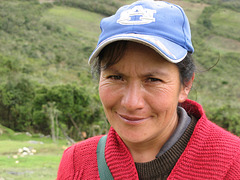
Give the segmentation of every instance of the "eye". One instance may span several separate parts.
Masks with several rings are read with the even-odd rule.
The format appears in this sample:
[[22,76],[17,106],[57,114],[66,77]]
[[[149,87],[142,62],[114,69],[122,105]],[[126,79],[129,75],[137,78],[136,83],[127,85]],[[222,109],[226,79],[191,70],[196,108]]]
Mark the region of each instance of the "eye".
[[122,76],[120,75],[111,75],[107,77],[108,79],[117,80],[123,80]]
[[149,78],[148,77],[147,82],[164,82],[160,79],[156,78]]

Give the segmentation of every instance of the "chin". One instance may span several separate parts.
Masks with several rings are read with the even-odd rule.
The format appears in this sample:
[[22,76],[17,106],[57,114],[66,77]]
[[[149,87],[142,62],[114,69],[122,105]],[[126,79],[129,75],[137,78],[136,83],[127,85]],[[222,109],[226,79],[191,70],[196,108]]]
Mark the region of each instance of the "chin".
[[141,130],[136,130],[135,128],[130,130],[126,130],[124,129],[123,131],[119,130],[120,131],[116,130],[116,131],[121,138],[124,142],[133,143],[140,143],[146,141],[148,139],[146,134],[143,134],[145,133]]

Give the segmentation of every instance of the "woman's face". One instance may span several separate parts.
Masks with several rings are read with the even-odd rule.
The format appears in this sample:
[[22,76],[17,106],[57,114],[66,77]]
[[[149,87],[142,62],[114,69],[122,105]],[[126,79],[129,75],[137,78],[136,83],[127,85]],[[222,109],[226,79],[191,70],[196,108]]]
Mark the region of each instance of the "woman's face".
[[126,51],[124,55],[119,62],[101,72],[99,86],[99,92],[101,101],[103,105],[106,116],[111,125],[126,144],[133,143],[144,143],[158,141],[158,142],[168,138],[174,130],[177,125],[178,118],[177,115],[177,108],[178,102],[182,102],[186,100],[188,92],[185,89],[180,83],[179,72],[177,66],[165,60],[153,50],[145,46],[135,43],[128,43]]

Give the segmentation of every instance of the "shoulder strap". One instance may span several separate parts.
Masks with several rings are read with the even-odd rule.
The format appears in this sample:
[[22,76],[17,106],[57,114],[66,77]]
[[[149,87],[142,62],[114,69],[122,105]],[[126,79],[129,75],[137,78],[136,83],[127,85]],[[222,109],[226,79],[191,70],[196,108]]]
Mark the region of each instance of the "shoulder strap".
[[105,148],[107,136],[106,134],[105,136],[101,137],[98,143],[97,150],[97,159],[99,175],[101,180],[114,180],[110,171],[107,165],[105,158]]

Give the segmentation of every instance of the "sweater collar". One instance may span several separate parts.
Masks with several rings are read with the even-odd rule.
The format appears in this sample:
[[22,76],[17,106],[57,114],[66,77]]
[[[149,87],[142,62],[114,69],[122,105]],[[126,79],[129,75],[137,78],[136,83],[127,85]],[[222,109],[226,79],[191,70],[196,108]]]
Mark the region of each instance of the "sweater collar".
[[[115,180],[116,179],[122,179],[137,180],[138,178],[138,174],[136,169],[135,164],[130,152],[122,140],[113,128],[111,127],[108,134],[105,151],[105,156],[106,162]],[[205,118],[205,115],[203,110],[201,106],[197,103],[193,101],[189,100],[188,100],[181,104],[181,105],[186,111],[189,115],[190,114],[197,118],[195,119]]]
[[137,180],[138,178],[138,174],[135,165],[134,161],[130,153],[130,152],[122,140],[113,128],[111,127],[108,134],[105,151],[105,156],[106,162],[115,180],[116,179],[120,179]]

